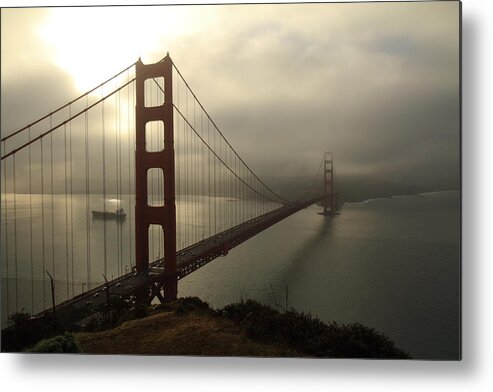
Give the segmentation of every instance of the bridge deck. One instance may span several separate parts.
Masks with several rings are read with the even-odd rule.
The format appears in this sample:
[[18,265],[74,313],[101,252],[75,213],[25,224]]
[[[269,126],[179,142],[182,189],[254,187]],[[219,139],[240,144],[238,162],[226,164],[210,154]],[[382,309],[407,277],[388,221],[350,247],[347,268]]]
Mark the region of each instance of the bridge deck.
[[[218,257],[226,255],[228,251],[278,222],[295,213],[324,198],[326,196],[319,196],[288,204],[275,210],[245,222],[201,241],[189,247],[177,252],[178,280],[184,277]],[[162,266],[163,259],[151,263],[148,270],[142,273],[132,272],[115,279],[61,303],[55,306],[57,324],[63,326],[73,325],[93,313],[104,308],[110,297],[117,296],[127,297],[144,292],[149,292],[149,285],[153,282],[162,282],[166,276],[166,272]],[[53,309],[49,309],[35,316],[37,317],[52,317]]]

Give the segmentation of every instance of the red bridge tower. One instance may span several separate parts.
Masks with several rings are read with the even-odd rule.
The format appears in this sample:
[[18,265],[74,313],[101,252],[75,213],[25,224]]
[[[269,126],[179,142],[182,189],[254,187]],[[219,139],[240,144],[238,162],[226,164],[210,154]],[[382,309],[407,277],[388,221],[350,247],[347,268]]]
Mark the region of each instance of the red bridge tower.
[[[153,64],[145,65],[139,60],[136,64],[136,117],[135,190],[136,194],[135,217],[136,264],[137,273],[149,273],[149,231],[150,225],[158,225],[162,227],[163,233],[164,264],[165,278],[158,282],[158,286],[152,288],[159,290],[164,286],[164,300],[169,301],[176,299],[177,295],[176,237],[175,175],[172,87],[172,73],[173,63],[168,54],[163,61]],[[148,171],[154,168],[162,169],[164,184],[164,198],[162,206],[149,206],[148,201],[148,194],[147,183]],[[156,152],[149,152],[146,148],[146,123],[160,121],[164,124],[164,149]],[[155,78],[164,78],[164,103],[159,106],[150,107],[145,104],[145,82]]]

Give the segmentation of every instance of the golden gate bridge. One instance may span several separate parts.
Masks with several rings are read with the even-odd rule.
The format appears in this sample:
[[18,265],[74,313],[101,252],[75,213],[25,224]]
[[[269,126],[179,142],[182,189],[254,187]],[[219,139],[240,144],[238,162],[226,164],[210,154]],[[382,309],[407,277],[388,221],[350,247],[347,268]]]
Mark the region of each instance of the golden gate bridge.
[[240,156],[217,126],[168,54],[158,63],[145,65],[139,60],[84,94],[1,139],[2,207],[1,267],[2,277],[2,320],[12,313],[26,310],[38,317],[55,317],[58,323],[72,324],[104,307],[112,296],[127,297],[133,295],[148,303],[157,298],[160,302],[176,300],[179,280],[278,222],[314,203],[321,203],[325,217],[335,215],[334,167],[331,153],[325,153],[312,182],[299,200],[288,200],[266,184]]

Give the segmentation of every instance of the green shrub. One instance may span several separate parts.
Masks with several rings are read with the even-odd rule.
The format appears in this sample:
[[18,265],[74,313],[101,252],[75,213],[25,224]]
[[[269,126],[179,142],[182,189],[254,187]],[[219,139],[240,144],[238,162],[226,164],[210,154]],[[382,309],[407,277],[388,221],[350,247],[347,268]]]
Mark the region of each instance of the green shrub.
[[178,315],[182,315],[198,310],[208,310],[210,309],[208,304],[197,297],[185,297],[177,300],[176,304],[171,304],[175,309],[175,313]]
[[73,334],[69,332],[65,332],[63,335],[59,335],[52,338],[46,339],[39,342],[32,348],[27,350],[27,352],[38,353],[80,353],[81,351],[74,338]]

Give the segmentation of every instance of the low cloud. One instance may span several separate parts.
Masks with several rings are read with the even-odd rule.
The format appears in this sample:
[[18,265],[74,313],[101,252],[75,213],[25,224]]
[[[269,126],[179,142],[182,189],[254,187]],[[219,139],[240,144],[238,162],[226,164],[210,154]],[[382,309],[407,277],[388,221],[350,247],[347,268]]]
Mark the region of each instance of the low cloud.
[[[228,6],[189,6],[182,8],[183,25],[187,23],[187,11],[194,22],[190,32],[171,38],[154,39],[162,45],[145,54],[151,58],[158,58],[168,51],[202,102],[231,143],[254,170],[265,176],[313,176],[324,150],[333,151],[339,173],[385,177],[400,182],[441,181],[445,176],[458,182],[459,172],[459,24],[458,2],[427,2],[422,3],[385,3]],[[77,95],[69,76],[41,56],[36,61],[41,67],[24,78],[2,77],[2,133],[22,125]],[[171,7],[149,8],[149,12],[158,11],[165,15]],[[8,61],[2,55],[2,66]]]

